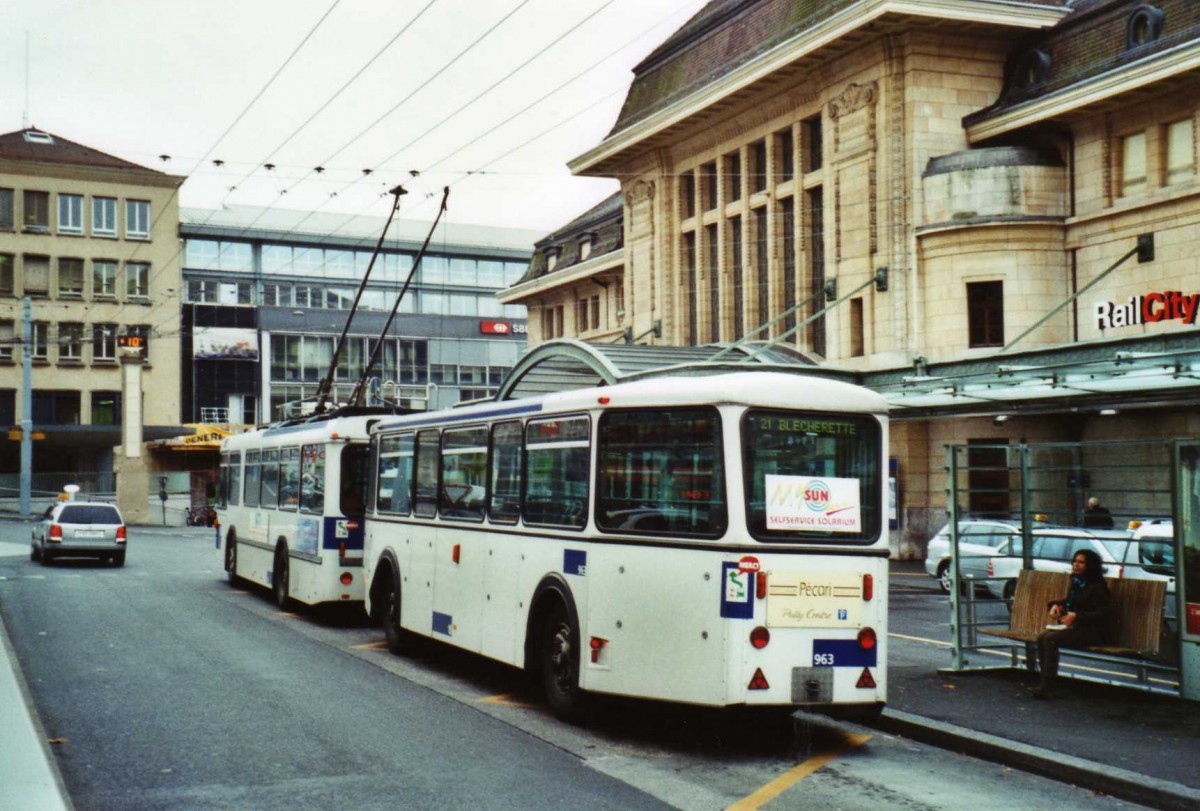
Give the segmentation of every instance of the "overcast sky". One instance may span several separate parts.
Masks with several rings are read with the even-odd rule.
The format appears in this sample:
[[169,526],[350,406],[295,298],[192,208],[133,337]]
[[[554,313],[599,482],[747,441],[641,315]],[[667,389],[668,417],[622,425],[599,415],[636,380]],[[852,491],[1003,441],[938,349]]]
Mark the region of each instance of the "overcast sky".
[[96,0],[0,0],[0,132],[19,130],[25,123],[138,163],[189,178],[179,194],[182,206],[256,205],[385,216],[391,204],[385,192],[400,182],[409,190],[400,217],[432,220],[443,185],[451,185],[448,220],[552,231],[617,189],[616,181],[572,177],[564,164],[601,141],[617,118],[633,66],[705,4],[705,0]]

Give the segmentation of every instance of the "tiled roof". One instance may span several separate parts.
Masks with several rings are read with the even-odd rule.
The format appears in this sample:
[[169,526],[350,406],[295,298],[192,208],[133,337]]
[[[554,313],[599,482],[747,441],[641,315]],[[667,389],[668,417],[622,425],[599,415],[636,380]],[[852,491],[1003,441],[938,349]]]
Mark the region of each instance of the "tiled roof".
[[[166,176],[166,174],[116,157],[50,133],[31,128],[26,130],[20,130],[0,135],[0,159],[74,165],[151,173]],[[33,140],[25,138],[27,132],[40,137]]]
[[[550,273],[561,272],[584,261],[580,254],[579,237],[590,234],[592,239],[588,260],[618,251],[623,247],[623,197],[621,192],[616,192],[586,212],[537,242],[527,272],[516,284],[520,284]],[[554,271],[547,270],[547,256],[552,248],[558,248],[557,262]]]
[[[610,137],[704,87],[724,75],[821,22],[867,0],[712,0],[634,69],[635,78]],[[1072,0],[1023,0],[1023,5],[1068,8]]]
[[[1050,31],[1026,41],[1011,55],[1005,90],[995,105],[969,116],[963,122],[967,124],[979,122],[1016,106],[1063,90],[1142,60],[1155,57],[1173,48],[1200,40],[1200,5],[1192,0],[1161,0],[1148,4],[1140,0],[1076,0],[1070,15]],[[1127,34],[1129,22],[1134,13],[1147,6],[1162,11],[1162,28],[1158,39],[1134,48],[1128,48]],[[1041,80],[1024,87],[1017,81],[1019,69],[1031,59],[1041,59]]]

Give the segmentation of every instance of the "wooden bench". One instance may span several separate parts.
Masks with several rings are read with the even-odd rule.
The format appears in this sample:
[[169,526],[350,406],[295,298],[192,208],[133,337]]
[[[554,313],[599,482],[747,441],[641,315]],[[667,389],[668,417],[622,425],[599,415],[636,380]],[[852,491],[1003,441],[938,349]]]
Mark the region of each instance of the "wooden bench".
[[[1159,653],[1166,589],[1166,582],[1158,580],[1106,578],[1110,592],[1109,627],[1104,644],[1079,648],[1090,653],[1153,660]],[[1022,570],[1018,577],[1008,629],[980,629],[981,633],[1032,644],[1044,630],[1048,620],[1048,603],[1063,599],[1068,592],[1070,577],[1069,573]]]

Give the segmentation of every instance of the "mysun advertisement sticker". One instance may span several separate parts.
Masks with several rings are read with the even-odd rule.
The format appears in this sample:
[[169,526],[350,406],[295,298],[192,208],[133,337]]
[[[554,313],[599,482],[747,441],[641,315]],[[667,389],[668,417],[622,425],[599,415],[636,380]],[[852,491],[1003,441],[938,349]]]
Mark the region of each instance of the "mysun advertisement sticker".
[[766,524],[768,530],[810,530],[846,533],[860,533],[862,529],[860,485],[859,479],[827,477],[769,475],[765,476],[766,492]]

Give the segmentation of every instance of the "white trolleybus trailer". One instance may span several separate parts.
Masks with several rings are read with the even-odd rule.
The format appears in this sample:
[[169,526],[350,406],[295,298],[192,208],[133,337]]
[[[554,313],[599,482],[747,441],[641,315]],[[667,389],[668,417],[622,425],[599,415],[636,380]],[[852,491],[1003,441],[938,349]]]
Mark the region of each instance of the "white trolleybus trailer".
[[777,371],[746,371],[704,376],[666,377],[380,420],[372,429],[372,480],[364,550],[368,610],[383,621],[390,649],[397,652],[419,634],[528,670],[540,679],[552,709],[564,718],[577,715],[588,692],[708,705],[799,706],[865,716],[880,711],[886,699],[887,541],[883,533],[885,401],[873,392],[841,382]]
[[306,604],[364,600],[364,586],[362,577],[363,513],[369,467],[368,428],[379,416],[344,416],[273,426],[231,436],[222,442],[218,506],[218,551],[231,582],[243,579],[272,589],[281,609],[293,600]]

